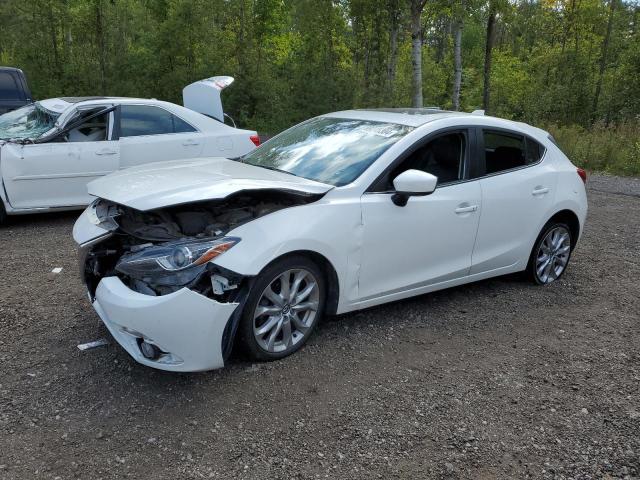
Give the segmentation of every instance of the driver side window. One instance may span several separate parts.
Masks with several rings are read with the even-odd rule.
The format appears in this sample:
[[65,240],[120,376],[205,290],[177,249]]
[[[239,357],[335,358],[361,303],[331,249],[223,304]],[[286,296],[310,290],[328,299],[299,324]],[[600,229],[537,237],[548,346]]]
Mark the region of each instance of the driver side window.
[[[92,116],[101,109],[92,109],[80,112],[70,123],[79,124],[75,127],[68,131],[61,140],[68,142],[89,142],[104,141],[108,140],[109,132],[109,122],[110,114],[109,112],[96,116]],[[86,117],[86,121],[82,120]]]
[[438,187],[463,179],[467,139],[463,132],[453,132],[438,136],[413,152],[397,167],[393,171],[389,177],[389,190],[393,190],[392,181],[400,174],[407,170],[413,169],[430,173],[438,178]]

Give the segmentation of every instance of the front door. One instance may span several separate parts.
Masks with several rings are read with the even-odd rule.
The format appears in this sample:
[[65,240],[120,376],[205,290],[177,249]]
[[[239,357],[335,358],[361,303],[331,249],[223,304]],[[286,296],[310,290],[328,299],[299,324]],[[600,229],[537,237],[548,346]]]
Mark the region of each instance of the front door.
[[[471,258],[481,210],[481,191],[478,182],[465,180],[470,150],[467,131],[461,130],[440,135],[428,141],[426,145],[419,147],[388,174],[389,180],[380,190],[365,193],[361,200],[364,229],[359,288],[360,301],[429,285],[466,276],[471,266]],[[396,206],[392,201],[392,179],[407,169],[423,170],[438,177],[438,186],[432,194],[425,196],[412,196],[404,207]]]
[[[66,132],[50,142],[24,145],[8,143],[1,147],[0,156],[0,168],[9,203],[15,209],[52,208],[81,206],[89,204],[91,199],[87,192],[87,183],[94,179],[119,169],[119,146],[117,141],[110,139],[110,125],[113,120],[113,111],[91,119]],[[86,111],[81,115],[87,115]]]

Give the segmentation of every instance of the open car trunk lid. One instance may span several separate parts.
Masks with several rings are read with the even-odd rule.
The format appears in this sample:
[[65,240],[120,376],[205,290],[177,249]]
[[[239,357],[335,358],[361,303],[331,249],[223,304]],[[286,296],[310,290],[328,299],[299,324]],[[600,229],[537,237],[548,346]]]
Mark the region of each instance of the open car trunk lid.
[[190,160],[180,160],[142,165],[118,171],[89,183],[88,188],[89,194],[142,211],[200,201],[222,199],[236,192],[252,190],[280,190],[312,195],[323,194],[330,190],[332,186],[282,172],[267,169],[223,158],[202,158]]
[[224,124],[224,115],[221,98],[221,91],[234,82],[234,78],[229,76],[216,76],[195,82],[183,88],[183,105],[187,108],[218,120]]

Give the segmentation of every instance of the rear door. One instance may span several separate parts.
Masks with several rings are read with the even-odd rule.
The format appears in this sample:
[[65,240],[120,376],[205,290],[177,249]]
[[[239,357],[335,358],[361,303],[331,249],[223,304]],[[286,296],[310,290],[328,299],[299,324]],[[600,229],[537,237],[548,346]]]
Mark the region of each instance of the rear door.
[[87,191],[87,183],[94,179],[117,170],[119,163],[119,146],[113,135],[114,111],[102,113],[109,108],[104,106],[86,107],[76,113],[67,124],[67,130],[49,142],[23,145],[12,143],[5,144],[2,148],[0,169],[10,205],[17,209],[73,207],[87,205],[92,200]]
[[483,207],[472,262],[471,274],[480,273],[513,266],[520,263],[525,265],[541,224],[553,205],[557,178],[550,161],[544,161],[544,147],[531,138],[520,133],[502,129],[484,128],[478,130],[478,134],[481,164],[479,173]]
[[200,157],[204,143],[203,135],[191,124],[169,111],[159,106],[126,104],[119,107],[119,133],[121,153],[121,168],[161,161]]

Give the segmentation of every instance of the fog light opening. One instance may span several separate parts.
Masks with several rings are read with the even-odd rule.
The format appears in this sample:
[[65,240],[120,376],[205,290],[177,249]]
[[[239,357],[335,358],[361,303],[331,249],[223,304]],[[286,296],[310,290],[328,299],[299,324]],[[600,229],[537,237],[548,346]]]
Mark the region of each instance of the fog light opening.
[[156,345],[146,342],[145,340],[139,339],[138,342],[140,350],[144,357],[150,360],[157,360],[160,356],[162,352]]

